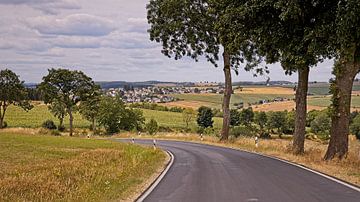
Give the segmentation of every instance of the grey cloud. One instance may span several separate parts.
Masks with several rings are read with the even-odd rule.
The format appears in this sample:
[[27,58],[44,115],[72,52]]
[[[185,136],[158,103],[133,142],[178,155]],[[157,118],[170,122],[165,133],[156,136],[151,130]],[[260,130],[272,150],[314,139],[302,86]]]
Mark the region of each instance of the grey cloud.
[[75,0],[0,0],[0,4],[7,5],[26,5],[35,9],[41,10],[42,11],[48,14],[57,14],[59,13],[59,9],[79,9],[81,8],[79,3]]
[[28,20],[29,26],[36,30],[40,33],[44,35],[67,35],[72,36],[70,35],[81,36],[104,36],[109,34],[116,29],[113,22],[110,20],[102,17],[86,14],[73,14],[60,19],[50,16],[43,16],[35,18]]
[[130,18],[128,19],[128,23],[129,29],[128,27],[128,32],[147,33],[149,26],[146,18]]

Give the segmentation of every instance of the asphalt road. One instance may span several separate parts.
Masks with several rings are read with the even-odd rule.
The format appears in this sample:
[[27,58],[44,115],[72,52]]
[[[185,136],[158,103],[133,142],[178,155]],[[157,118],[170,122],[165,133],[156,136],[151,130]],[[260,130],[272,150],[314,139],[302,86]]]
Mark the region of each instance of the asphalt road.
[[[252,202],[258,201],[277,202],[313,202],[324,201],[329,202],[333,201],[340,202],[360,202],[360,192],[341,184],[301,168],[273,159],[250,153],[219,147],[191,143],[171,141],[157,141],[158,146],[169,151],[175,156],[173,165],[163,179],[145,200],[151,202],[169,201],[190,202],[194,201],[199,202],[210,202],[214,201],[223,202],[237,201]],[[143,144],[152,144],[152,141],[140,140],[136,140],[136,143]]]

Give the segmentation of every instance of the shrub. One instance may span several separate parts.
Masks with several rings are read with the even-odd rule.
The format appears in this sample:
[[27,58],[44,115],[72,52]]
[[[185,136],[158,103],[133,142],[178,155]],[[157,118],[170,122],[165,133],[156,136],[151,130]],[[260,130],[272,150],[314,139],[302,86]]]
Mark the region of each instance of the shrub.
[[56,136],[61,136],[61,133],[59,131],[55,130],[51,130],[51,135]]
[[237,126],[233,128],[230,131],[230,135],[236,137],[241,137],[239,136],[246,137],[252,137],[256,135],[257,135],[255,130],[253,128],[246,126]]
[[357,115],[353,120],[352,124],[350,125],[350,129],[351,133],[355,135],[357,139],[359,139],[360,141],[360,115]]
[[65,131],[65,126],[61,125],[59,125],[57,129],[59,129],[57,130],[61,132]]
[[316,118],[312,121],[310,125],[311,129],[312,132],[316,134],[320,134],[320,133],[324,134],[328,134],[331,126],[330,124],[331,124],[330,116],[328,115],[327,111],[321,111]]
[[56,127],[55,123],[51,120],[45,120],[47,121],[43,122],[42,127],[50,130],[54,130],[58,128]]
[[231,109],[230,112],[230,126],[236,126],[240,125],[240,113],[239,111],[235,109]]
[[251,107],[244,109],[240,112],[239,117],[240,124],[242,124],[246,126],[249,126],[254,120],[254,113]]
[[146,124],[146,126],[145,127],[147,132],[151,135],[153,135],[157,133],[159,128],[157,123],[156,120],[152,119]]
[[210,108],[203,106],[199,108],[198,111],[197,123],[199,126],[204,128],[213,127],[213,119],[212,121],[213,115],[212,110]]
[[6,121],[4,121],[3,124],[2,128],[4,129],[5,127],[6,129],[8,125]]

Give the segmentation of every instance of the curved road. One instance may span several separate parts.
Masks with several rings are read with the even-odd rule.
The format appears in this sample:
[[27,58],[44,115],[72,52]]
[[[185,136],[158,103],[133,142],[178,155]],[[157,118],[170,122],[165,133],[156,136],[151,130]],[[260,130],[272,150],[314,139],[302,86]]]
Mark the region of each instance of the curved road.
[[[324,201],[329,202],[333,201],[340,202],[360,202],[360,192],[336,182],[301,168],[283,162],[278,160],[255,154],[220,147],[191,143],[172,141],[157,141],[158,146],[171,152],[175,157],[173,165],[163,179],[145,200],[150,202],[169,201],[190,202],[194,201],[199,202],[210,202],[214,201],[225,202],[236,201],[253,202],[257,201],[280,202],[313,202]],[[152,144],[151,140],[136,140],[136,143],[143,144]]]

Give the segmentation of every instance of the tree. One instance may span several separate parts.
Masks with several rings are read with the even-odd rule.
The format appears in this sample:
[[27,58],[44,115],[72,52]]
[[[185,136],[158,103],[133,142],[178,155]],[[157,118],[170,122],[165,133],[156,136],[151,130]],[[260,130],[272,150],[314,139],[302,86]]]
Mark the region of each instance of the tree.
[[142,110],[129,108],[124,110],[126,111],[120,121],[120,129],[128,131],[130,131],[134,129],[139,131],[140,130],[141,130],[143,125],[145,121]]
[[213,119],[212,121],[213,116],[211,108],[210,108],[203,106],[198,109],[197,123],[200,127],[204,128],[213,127]]
[[190,127],[189,126],[189,124],[193,119],[196,115],[196,113],[193,109],[189,108],[188,108],[184,110],[183,110],[182,114],[183,120],[186,125],[186,128]]
[[327,151],[324,157],[325,160],[330,160],[336,157],[340,159],[346,157],[348,150],[348,145],[349,125],[352,87],[354,79],[360,70],[360,5],[359,0],[338,0],[333,8],[328,11],[330,15],[334,16],[336,19],[328,22],[332,27],[323,31],[326,33],[330,33],[332,35],[328,39],[330,45],[327,47],[335,52],[335,60],[336,60],[333,71],[335,79],[331,81],[332,102],[331,109],[331,119],[330,140]]
[[269,112],[268,117],[268,127],[271,129],[275,128],[279,134],[280,139],[281,138],[282,132],[283,127],[286,125],[286,113],[283,111],[279,111],[275,112]]
[[293,146],[294,153],[299,154],[305,153],[304,152],[306,109],[306,99],[308,87],[308,78],[310,67],[316,66],[317,63],[322,61],[324,57],[329,56],[327,45],[327,35],[322,31],[329,28],[328,21],[332,18],[328,13],[328,9],[335,4],[324,0],[316,1],[311,0],[299,1],[275,0],[254,0],[246,1],[246,5],[241,1],[229,1],[223,0],[223,4],[227,5],[227,11],[218,22],[219,26],[225,27],[235,33],[232,38],[233,46],[238,46],[237,42],[243,40],[244,34],[253,43],[260,55],[265,57],[267,63],[271,63],[280,62],[286,73],[290,74],[297,71],[298,73],[298,85],[296,91],[296,116]]
[[158,130],[158,125],[156,121],[157,120],[151,119],[146,125],[146,129],[149,134],[152,135],[156,134]]
[[320,133],[324,134],[328,134],[330,129],[331,121],[327,110],[324,110],[319,113],[311,123],[310,125],[311,129],[311,131],[318,134]]
[[98,121],[100,125],[104,127],[107,133],[107,134],[111,134],[118,133],[120,130],[122,125],[121,120],[125,115],[125,106],[120,97],[116,96],[117,97],[110,97],[106,96],[101,98],[101,101],[99,107],[99,112],[97,116]]
[[96,120],[99,113],[100,107],[101,98],[101,94],[98,86],[96,86],[93,91],[91,95],[89,95],[87,99],[83,101],[80,102],[79,109],[80,114],[87,120],[91,122],[92,130],[94,134],[96,131]]
[[259,62],[254,60],[251,44],[247,41],[242,41],[241,46],[232,47],[228,46],[229,42],[233,39],[220,35],[225,32],[219,30],[216,23],[224,11],[224,7],[216,1],[210,0],[151,0],[147,7],[147,16],[148,22],[151,26],[149,30],[151,40],[162,44],[163,48],[162,53],[169,57],[173,56],[176,60],[186,56],[190,57],[196,61],[201,57],[204,57],[217,68],[217,62],[220,57],[220,50],[223,50],[222,56],[223,62],[223,68],[225,79],[225,86],[223,103],[222,107],[223,111],[223,125],[221,133],[221,140],[228,140],[230,120],[230,111],[229,106],[232,92],[231,69],[235,69],[236,74],[240,64],[247,60],[246,67],[249,68],[255,66],[252,61],[257,64]]
[[65,106],[66,112],[69,116],[70,130],[70,137],[73,133],[73,114],[76,110],[78,102],[84,101],[91,96],[96,88],[95,84],[90,77],[86,76],[83,72],[79,71],[73,71],[65,69],[49,69],[48,72],[49,72],[47,76],[43,77],[43,81],[39,84],[38,88],[41,92],[45,103],[47,104],[51,104],[55,102],[61,103],[61,105]]
[[27,91],[23,85],[24,81],[20,81],[19,76],[15,74],[15,73],[8,69],[5,69],[0,71],[0,129],[4,127],[4,120],[7,109],[11,104],[18,106],[22,108],[26,111],[30,110],[33,106],[31,105],[27,95]]
[[64,129],[64,126],[63,121],[67,113],[66,110],[66,105],[65,107],[64,103],[60,102],[57,99],[48,106],[50,112],[57,118],[59,119],[59,124],[58,129]]
[[240,112],[240,117],[239,115],[240,121],[240,123],[248,127],[249,127],[254,120],[254,113],[251,107],[244,109]]
[[231,109],[230,112],[230,126],[239,126],[241,122],[240,119],[240,113],[239,111],[235,109]]
[[267,116],[265,112],[256,112],[254,118],[254,122],[259,125],[261,131],[264,131],[262,130],[266,127],[267,121]]

